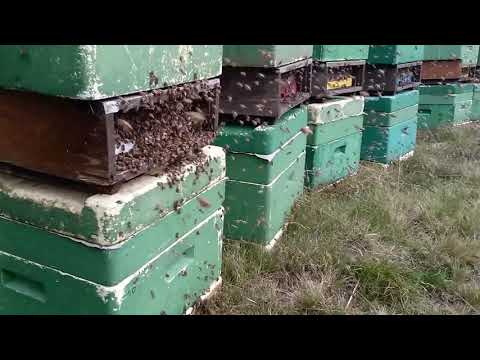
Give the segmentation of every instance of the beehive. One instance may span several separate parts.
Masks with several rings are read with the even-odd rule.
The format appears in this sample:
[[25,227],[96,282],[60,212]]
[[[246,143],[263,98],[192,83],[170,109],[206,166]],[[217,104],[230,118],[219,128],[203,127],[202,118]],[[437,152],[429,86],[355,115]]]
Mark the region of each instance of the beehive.
[[471,120],[475,121],[479,121],[480,119],[480,84],[474,84],[471,113]]
[[313,45],[313,58],[320,61],[331,61],[354,60],[366,60],[368,57],[369,45]]
[[312,45],[223,45],[223,62],[224,66],[257,67],[277,67],[295,62],[301,60],[307,59],[312,57],[313,47]]
[[424,85],[419,88],[420,92],[419,119],[418,128],[436,128],[441,126],[464,123],[470,121],[474,94],[474,84],[452,83],[454,84],[434,85]]
[[424,45],[424,61],[435,60],[461,60],[462,65],[477,65],[479,51],[480,45]]
[[225,196],[225,155],[221,148],[209,146],[205,150],[211,168],[196,180],[194,174],[196,166],[188,166],[182,171],[183,179],[171,188],[165,177],[143,176],[127,183],[114,195],[93,195],[57,185],[51,185],[7,175],[0,175],[1,194],[0,209],[0,261],[1,274],[0,299],[0,314],[179,314],[194,303],[220,276],[223,217],[222,203]]
[[50,95],[86,100],[96,100],[123,95],[215,77],[221,74],[222,58],[222,45],[2,45],[0,49],[0,83],[0,88],[25,90]]
[[332,183],[356,172],[358,168],[360,159],[360,150],[362,135],[364,98],[360,96],[349,98],[339,96],[320,104],[312,104],[308,105],[309,125],[313,132],[308,136],[306,152],[306,174],[305,185],[311,188]]
[[307,114],[305,105],[288,111],[274,125],[266,126],[259,126],[255,128],[232,124],[226,125],[220,132],[214,144],[227,148],[227,173],[226,196],[224,206],[226,211],[225,218],[225,237],[229,239],[255,242],[264,245],[271,244],[280,234],[294,202],[303,191],[305,156],[306,136],[301,129],[307,125]]
[[361,159],[365,160],[378,162],[386,164],[398,159],[414,150],[416,143],[417,121],[417,114],[419,94],[418,90],[413,90],[392,96],[372,97],[365,98],[365,129],[363,133],[361,153]]
[[370,45],[368,59],[368,64],[388,64],[393,65],[411,62],[422,61],[424,56],[424,45]]

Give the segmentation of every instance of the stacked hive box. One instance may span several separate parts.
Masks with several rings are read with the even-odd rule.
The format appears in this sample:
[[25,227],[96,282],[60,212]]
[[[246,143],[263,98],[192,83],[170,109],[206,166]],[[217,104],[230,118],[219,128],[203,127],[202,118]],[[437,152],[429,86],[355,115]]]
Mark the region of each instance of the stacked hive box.
[[[131,135],[144,130],[133,126],[135,122],[124,120],[144,106],[149,117],[138,123],[147,125],[145,132],[158,127],[164,103],[178,97],[177,111],[192,106],[192,101],[179,104],[185,98],[186,82],[213,78],[221,73],[222,46],[131,46],[74,45],[64,46],[12,46],[0,48],[1,87],[0,128],[9,140],[0,144],[0,161],[8,165],[8,173],[0,173],[0,314],[181,314],[220,279],[225,173],[225,155],[223,149],[212,146],[200,147],[203,157],[187,161],[173,173],[153,166],[149,161],[150,153],[140,148],[141,143],[155,145],[156,138],[136,137],[134,142],[116,148],[120,127]],[[117,154],[133,152],[143,164],[133,171],[119,169]],[[211,110],[215,105],[215,94],[212,99],[204,86],[191,85],[192,93]],[[198,127],[213,125],[217,115],[213,109]],[[113,186],[108,195],[95,191],[97,184],[103,193],[103,186]],[[28,146],[17,146],[29,138]]]
[[305,160],[307,113],[306,107],[301,104],[310,97],[310,79],[312,46],[262,45],[224,46],[224,67],[221,80],[222,85],[221,106],[226,124],[220,131],[214,143],[227,149],[227,177],[225,205],[225,238],[248,241],[267,246],[273,245],[280,236],[288,214],[294,202],[303,191]]
[[228,239],[250,241],[265,245],[273,244],[281,234],[285,220],[294,202],[303,191],[306,137],[301,130],[307,123],[307,114],[305,105],[288,111],[273,125],[258,126],[253,129],[234,124],[225,126],[220,132],[216,140],[216,144],[228,148],[227,157],[227,172],[228,180],[226,186],[225,211],[225,235]]
[[474,85],[467,83],[451,83],[440,85],[423,85],[419,87],[420,93],[419,118],[418,127],[424,129],[428,128],[431,129],[447,125],[455,125],[464,123],[469,121],[471,117],[472,105],[472,100],[474,96]]
[[309,115],[309,125],[313,133],[309,135],[307,140],[306,171],[305,183],[307,187],[312,188],[333,183],[357,171],[360,155],[361,132],[363,124],[363,97],[347,98],[338,94],[347,95],[357,93],[363,89],[365,72],[365,68],[369,45],[314,45],[312,76],[312,96],[308,111]]
[[365,128],[363,135],[361,155],[363,160],[373,161],[387,164],[392,161],[400,159],[404,156],[414,151],[416,142],[418,102],[419,94],[418,90],[412,90],[391,96],[369,97],[365,99],[365,111],[366,113],[364,122]]
[[472,113],[475,95],[474,85],[470,82],[474,81],[476,65],[478,61],[479,45],[425,45],[425,65],[422,71],[422,80],[424,84],[420,88],[419,127],[432,129],[440,126],[464,123],[470,121],[471,117],[476,117]]
[[225,185],[223,149],[216,147],[208,147],[204,149],[208,157],[208,171],[196,178],[194,166],[186,167],[182,173],[183,179],[177,186],[169,187],[167,177],[143,176],[125,183],[115,195],[93,195],[63,186],[56,186],[7,175],[0,175],[0,265],[1,271],[0,314],[181,314],[220,277],[223,218],[222,206]]
[[318,186],[333,183],[356,172],[359,165],[362,136],[363,118],[364,98],[360,96],[346,97],[336,96],[322,103],[308,105],[308,118],[309,126],[313,133],[307,137],[306,160],[306,176],[305,183],[307,187],[314,188]]
[[421,76],[423,82],[434,81],[455,81],[462,80],[471,81],[475,75],[475,69],[477,64],[479,49],[479,45],[425,45],[424,56],[424,64]]
[[314,45],[313,54],[312,85],[312,97],[316,99],[327,96],[352,93],[360,91],[363,89],[366,61],[368,57],[368,45]]
[[[160,124],[170,130],[175,129],[175,119],[185,112],[198,108],[206,114],[208,124],[214,126],[218,115],[219,78],[214,79],[221,73],[222,47],[206,45],[161,45],[150,46],[128,45],[105,45],[31,46],[10,45],[0,47],[0,88],[8,89],[0,92],[0,130],[5,140],[0,143],[0,162],[13,166],[90,185],[97,191],[114,191],[114,186],[148,171],[165,161],[165,152],[155,145],[163,140],[162,135],[155,132],[160,117]],[[26,143],[21,148],[17,143]],[[127,132],[130,138],[125,142]]]
[[218,45],[44,45],[5,45],[0,48],[0,67],[4,70],[0,74],[0,88],[29,90],[43,94],[85,100],[97,100],[186,83],[197,80],[211,78],[219,75],[221,71],[222,47]]
[[421,60],[423,56],[423,45],[371,45],[369,52],[366,89],[372,94],[378,95],[365,98],[365,117],[362,144],[361,159],[387,164],[392,161],[401,159],[414,151],[416,141],[417,119],[419,93],[415,88],[420,83]]
[[473,87],[473,95],[471,113],[471,120],[474,121],[479,121],[480,119],[480,84],[474,84]]
[[477,83],[480,81],[480,45],[479,47],[479,51],[476,68],[475,75],[475,82],[473,92],[472,106],[471,115],[471,120],[474,121],[480,121],[480,84]]

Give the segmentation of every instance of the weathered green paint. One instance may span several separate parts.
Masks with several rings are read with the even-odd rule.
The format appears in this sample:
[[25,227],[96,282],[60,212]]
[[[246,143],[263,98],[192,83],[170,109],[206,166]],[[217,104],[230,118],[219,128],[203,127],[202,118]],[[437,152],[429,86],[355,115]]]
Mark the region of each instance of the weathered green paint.
[[359,166],[362,136],[361,132],[357,130],[357,132],[332,141],[328,143],[316,146],[306,146],[306,170],[305,185],[311,188],[332,183],[356,172]]
[[231,180],[250,182],[261,184],[268,184],[286,168],[305,150],[306,142],[306,136],[303,132],[299,132],[284,145],[273,153],[267,156],[255,154],[239,153],[227,152],[227,177]]
[[439,104],[450,105],[471,100],[472,100],[473,96],[473,92],[469,93],[456,94],[440,95],[420,95],[420,104]]
[[470,120],[475,121],[479,121],[480,119],[480,100],[473,100],[470,114]]
[[480,100],[480,84],[473,84],[473,95],[472,99],[475,100]]
[[313,58],[322,61],[331,61],[354,60],[366,60],[368,57],[369,45],[313,45]]
[[409,120],[413,118],[417,115],[418,109],[418,104],[392,112],[385,112],[367,111],[367,115],[365,116],[364,125],[367,126],[392,126],[398,123],[403,122]]
[[312,57],[313,49],[313,45],[223,45],[223,55],[224,57],[223,64],[227,66],[261,67],[276,67],[304,59]]
[[307,107],[302,105],[290,110],[279,118],[273,125],[259,126],[254,128],[235,124],[227,124],[220,130],[214,142],[215,145],[223,147],[230,151],[267,155],[272,153],[288,141],[294,135],[307,125]]
[[368,63],[373,64],[400,64],[410,62],[419,61],[423,60],[424,54],[424,45],[370,45],[369,50]]
[[[127,278],[115,285],[110,287],[83,279],[59,269],[25,259],[15,254],[0,251],[0,314],[19,314],[26,315],[49,314],[81,314],[90,315],[113,314],[182,314],[220,276],[223,220],[221,210],[207,219],[195,229],[158,254],[149,262],[144,264]],[[84,268],[91,265],[83,263]]]
[[195,166],[187,166],[184,171],[185,179],[171,189],[167,184],[167,177],[143,176],[125,183],[116,194],[110,195],[84,193],[65,187],[53,186],[7,175],[0,175],[0,214],[13,219],[31,224],[45,229],[81,239],[100,245],[111,245],[128,239],[131,235],[149,226],[173,210],[175,202],[189,199],[206,187],[211,181],[225,177],[225,154],[223,149],[213,146],[208,146],[203,150],[209,160],[205,171],[196,180]]
[[363,134],[361,156],[362,160],[374,161],[387,164],[414,150],[416,144],[417,118],[415,118],[395,125],[390,127],[370,126],[365,127]]
[[269,243],[282,228],[289,213],[296,199],[301,195],[303,191],[305,164],[305,151],[296,160],[269,184],[265,185],[247,182],[228,180],[226,185],[225,214],[225,237],[234,240],[241,240],[259,243],[265,245]]
[[419,90],[420,96],[427,95],[444,95],[457,94],[472,93],[474,90],[474,84],[468,83],[449,83],[451,84],[433,85],[423,85],[419,86]]
[[474,84],[474,88],[472,100],[472,106],[470,115],[470,119],[473,121],[479,121],[480,119],[480,84]]
[[315,146],[329,143],[337,139],[359,132],[363,128],[364,116],[362,115],[355,116],[351,116],[343,119],[322,124],[309,124],[310,129],[314,132],[307,137],[307,145]]
[[[0,88],[28,90],[45,94],[87,100],[96,100],[164,87],[215,77],[221,74],[222,60],[222,45],[1,45],[0,50]],[[150,71],[158,78],[158,85],[150,83]]]
[[422,129],[429,128],[431,129],[447,125],[460,124],[470,120],[472,107],[472,100],[460,102],[451,105],[441,104],[420,104],[418,113],[423,115],[419,120],[418,127]]
[[467,65],[473,64],[477,64],[479,51],[479,45],[425,45],[424,54],[424,60],[452,60],[459,59],[463,62],[461,63]]
[[413,106],[419,103],[419,90],[409,90],[390,96],[366,97],[365,100],[365,111],[367,112],[373,110],[379,112],[384,112],[389,113],[397,111],[407,107]]
[[362,114],[364,109],[364,96],[353,96],[349,97],[341,96],[335,96],[330,99],[322,103],[312,104],[308,105],[308,124],[323,124]]
[[[222,206],[225,196],[225,178],[218,181],[179,208],[179,211],[171,212],[142,231],[134,235],[130,239],[112,247],[100,248],[91,246],[75,238],[69,238],[32,226],[10,221],[0,217],[0,250],[49,266],[56,268],[91,281],[107,285],[118,283],[175,241],[177,237],[183,236]],[[199,203],[203,200],[209,203],[209,207],[204,207]]]

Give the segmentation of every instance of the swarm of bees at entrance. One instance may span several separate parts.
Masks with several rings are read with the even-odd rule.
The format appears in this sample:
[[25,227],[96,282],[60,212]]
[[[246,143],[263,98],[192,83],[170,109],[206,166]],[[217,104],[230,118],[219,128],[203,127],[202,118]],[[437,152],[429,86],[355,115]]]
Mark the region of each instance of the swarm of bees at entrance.
[[116,168],[118,172],[130,171],[139,173],[146,169],[154,169],[157,174],[165,173],[171,175],[174,180],[179,173],[181,167],[187,164],[202,162],[204,155],[201,149],[212,142],[216,134],[216,125],[218,113],[218,107],[219,86],[212,87],[205,81],[198,81],[193,83],[161,90],[155,90],[148,93],[140,93],[141,97],[139,101],[134,102],[120,101],[120,112],[116,114],[115,126],[116,134]]

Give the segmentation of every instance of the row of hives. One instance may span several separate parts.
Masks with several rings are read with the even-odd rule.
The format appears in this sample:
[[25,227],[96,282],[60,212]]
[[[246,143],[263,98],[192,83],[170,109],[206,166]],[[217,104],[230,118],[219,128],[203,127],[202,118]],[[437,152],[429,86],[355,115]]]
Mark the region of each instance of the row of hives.
[[[304,190],[330,184],[356,172],[361,159],[386,163],[402,158],[414,150],[420,99],[420,124],[435,124],[435,113],[422,112],[422,101],[438,94],[436,105],[454,106],[458,103],[439,103],[440,99],[473,101],[455,89],[474,87],[465,83],[472,79],[479,46],[450,46],[448,51],[416,45],[299,45],[247,45],[225,46],[217,46],[93,46],[0,46],[0,75],[0,155],[0,265],[1,271],[0,313],[111,313],[168,314],[185,312],[201,295],[220,281],[223,234],[227,239],[249,241],[270,247],[280,236],[291,207]],[[421,66],[429,50],[433,54],[435,75]],[[435,81],[456,83],[430,85],[416,89],[424,75]],[[447,122],[465,118],[447,115]],[[476,51],[474,62],[468,55]]]

